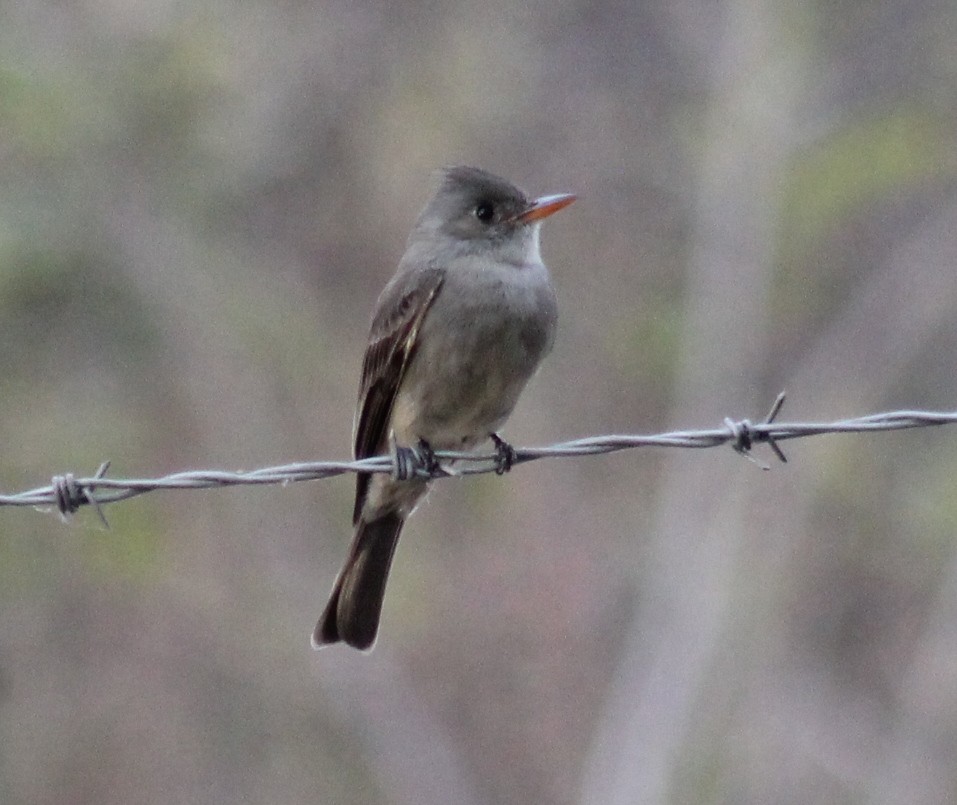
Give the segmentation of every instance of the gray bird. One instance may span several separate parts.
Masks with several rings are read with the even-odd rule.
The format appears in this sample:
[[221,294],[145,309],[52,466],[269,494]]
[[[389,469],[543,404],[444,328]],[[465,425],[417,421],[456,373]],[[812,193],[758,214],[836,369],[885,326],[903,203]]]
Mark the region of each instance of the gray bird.
[[[396,273],[378,298],[363,364],[354,429],[354,456],[359,459],[410,448],[429,458],[432,450],[468,450],[490,438],[496,442],[501,469],[508,469],[511,448],[496,435],[527,383],[553,344],[557,314],[555,293],[539,250],[540,221],[576,200],[571,193],[531,199],[506,180],[472,167],[452,167],[441,172],[438,188],[418,218]],[[430,486],[426,479],[397,480],[387,474],[358,474],[353,518],[355,532],[350,551],[311,639],[315,648],[342,641],[358,649],[370,649],[376,638],[387,578],[402,526]]]

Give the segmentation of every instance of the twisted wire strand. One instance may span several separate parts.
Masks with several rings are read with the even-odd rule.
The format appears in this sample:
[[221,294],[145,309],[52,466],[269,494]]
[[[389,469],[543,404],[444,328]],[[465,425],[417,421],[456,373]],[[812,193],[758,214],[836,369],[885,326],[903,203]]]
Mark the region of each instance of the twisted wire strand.
[[[437,464],[415,456],[410,464],[408,456],[386,455],[359,460],[299,462],[245,471],[197,470],[178,472],[157,478],[117,479],[105,477],[110,462],[103,463],[92,477],[78,478],[71,473],[55,476],[49,485],[13,494],[0,494],[0,506],[52,507],[65,517],[90,504],[106,526],[101,506],[159,490],[206,489],[239,485],[285,484],[324,479],[348,473],[389,473],[400,479],[416,476],[433,478],[501,472],[498,454],[436,451]],[[551,458],[597,455],[641,447],[707,448],[729,444],[738,452],[765,469],[770,467],[754,457],[751,451],[756,444],[767,444],[781,462],[788,460],[777,443],[792,439],[821,435],[886,431],[945,425],[957,422],[957,412],[906,410],[881,413],[826,423],[777,423],[775,419],[784,401],[784,393],[778,396],[767,417],[761,422],[725,419],[722,426],[714,429],[674,431],[650,435],[610,435],[586,437],[541,447],[516,447],[510,458],[510,466]]]

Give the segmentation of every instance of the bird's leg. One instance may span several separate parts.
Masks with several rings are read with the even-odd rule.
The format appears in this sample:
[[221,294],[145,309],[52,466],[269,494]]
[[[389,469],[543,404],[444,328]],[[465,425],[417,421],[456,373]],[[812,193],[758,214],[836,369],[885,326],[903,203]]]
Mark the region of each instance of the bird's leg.
[[495,467],[495,471],[497,475],[502,475],[510,470],[517,459],[517,454],[514,448],[497,434],[498,433],[492,432],[490,438],[496,446]]

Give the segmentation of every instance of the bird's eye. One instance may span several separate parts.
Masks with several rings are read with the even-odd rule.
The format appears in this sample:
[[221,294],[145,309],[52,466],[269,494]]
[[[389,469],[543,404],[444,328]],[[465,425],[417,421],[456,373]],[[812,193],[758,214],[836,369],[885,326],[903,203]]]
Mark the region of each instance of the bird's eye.
[[493,220],[495,211],[492,205],[486,202],[482,202],[477,205],[474,211],[476,218],[483,223],[488,224]]

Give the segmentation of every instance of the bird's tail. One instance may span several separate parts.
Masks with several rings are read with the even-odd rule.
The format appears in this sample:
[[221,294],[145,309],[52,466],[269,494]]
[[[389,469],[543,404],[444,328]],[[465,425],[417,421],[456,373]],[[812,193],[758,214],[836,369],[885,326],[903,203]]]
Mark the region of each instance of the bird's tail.
[[318,622],[312,637],[312,644],[316,648],[341,641],[361,650],[370,649],[376,638],[388,575],[397,542],[405,520],[398,513],[391,513],[369,522],[359,519],[349,556],[335,583],[328,603]]

